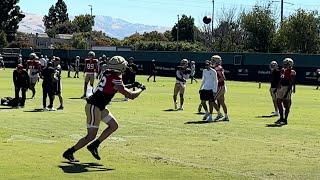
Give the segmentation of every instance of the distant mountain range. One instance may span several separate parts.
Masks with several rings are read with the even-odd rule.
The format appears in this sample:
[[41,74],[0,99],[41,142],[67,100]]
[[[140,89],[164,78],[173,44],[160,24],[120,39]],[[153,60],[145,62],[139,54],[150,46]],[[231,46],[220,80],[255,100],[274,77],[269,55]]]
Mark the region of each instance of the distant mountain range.
[[[102,31],[106,33],[108,36],[120,39],[122,39],[131,35],[137,32],[139,33],[155,31],[163,32],[171,28],[166,27],[158,26],[155,26],[140,24],[131,23],[121,19],[109,17],[110,16],[96,16],[95,19],[95,23],[94,30]],[[45,29],[45,28],[42,21],[43,17],[44,16],[28,13],[24,14],[26,15],[24,19],[20,22],[19,26],[19,30],[20,32],[29,33],[44,33]],[[73,18],[72,16],[71,19]]]

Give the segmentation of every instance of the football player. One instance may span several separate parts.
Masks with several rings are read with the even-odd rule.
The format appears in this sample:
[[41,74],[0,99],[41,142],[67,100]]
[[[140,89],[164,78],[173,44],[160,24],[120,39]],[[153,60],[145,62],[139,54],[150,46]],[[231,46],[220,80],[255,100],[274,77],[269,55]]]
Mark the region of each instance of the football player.
[[135,91],[131,91],[124,86],[121,76],[127,67],[127,61],[123,57],[119,56],[115,56],[111,58],[108,64],[108,70],[105,71],[101,80],[97,86],[93,95],[88,98],[85,108],[87,119],[87,135],[79,140],[75,145],[68,149],[63,153],[63,157],[68,160],[72,162],[78,161],[74,158],[73,154],[77,151],[85,146],[95,139],[101,121],[107,124],[108,126],[94,142],[87,146],[87,148],[96,159],[100,160],[100,157],[98,153],[98,148],[101,143],[106,139],[114,132],[118,129],[118,124],[115,117],[112,114],[105,106],[110,102],[117,92],[118,92],[131,99],[137,98],[145,88],[143,85],[139,84],[139,89]]
[[192,85],[193,83],[194,80],[197,84],[197,81],[195,77],[196,68],[195,65],[195,61],[191,61],[191,67],[190,65],[191,72],[190,76],[191,82]]
[[156,65],[156,61],[157,60],[153,59],[150,67],[150,74],[148,78],[147,79],[148,83],[150,79],[152,76],[154,80],[152,81],[155,82],[156,82],[156,72],[157,74]]
[[[176,74],[176,81],[174,89],[173,99],[174,103],[174,109],[179,110],[183,110],[184,98],[184,94],[186,86],[187,79],[188,79],[191,73],[191,71],[188,67],[188,61],[187,59],[183,59],[180,61],[180,65],[177,67]],[[178,109],[177,104],[177,96],[179,92],[180,98],[180,106]]]
[[280,71],[278,67],[278,63],[276,61],[272,61],[270,64],[271,76],[271,80],[270,95],[271,95],[274,107],[274,112],[271,113],[271,116],[277,116],[279,115],[277,103],[276,92],[277,92],[280,80]]
[[80,56],[76,56],[75,63],[75,71],[74,78],[79,78],[79,74],[80,62]]
[[[15,88],[15,102],[14,106],[17,107],[18,107],[19,104],[22,109],[25,105],[26,96],[26,92],[29,86],[30,79],[28,74],[26,70],[23,69],[23,65],[22,64],[18,64],[16,70],[14,70],[13,75],[13,80]],[[20,100],[19,93],[21,90],[22,98],[20,102]]]
[[[218,55],[214,55],[211,59],[213,67],[214,67],[217,73],[218,81],[218,88],[215,98],[217,100],[218,108],[217,113],[218,113],[216,118],[214,119],[215,121],[220,120],[225,121],[229,121],[228,113],[227,108],[225,101],[225,95],[226,91],[225,80],[224,70],[221,64],[222,64],[222,58]],[[220,106],[222,106],[224,113],[224,117],[220,111]]]
[[280,86],[276,93],[277,101],[280,117],[280,119],[274,123],[281,125],[287,125],[288,116],[289,114],[292,102],[291,99],[291,94],[296,92],[295,84],[295,80],[296,74],[295,70],[292,69],[294,63],[292,59],[290,58],[285,58],[283,61],[283,67],[280,72]]
[[91,50],[88,54],[88,58],[86,59],[85,60],[85,66],[84,71],[85,77],[84,88],[84,92],[82,97],[80,98],[86,98],[87,86],[90,81],[91,88],[92,86],[93,88],[95,78],[95,74],[98,73],[98,61],[99,60],[95,59],[95,53],[92,51]]
[[38,58],[36,54],[35,53],[31,53],[29,56],[29,60],[27,60],[27,69],[29,72],[30,82],[30,86],[29,88],[32,92],[32,100],[34,97],[36,92],[35,87],[35,86],[39,79],[39,74],[41,70],[41,64],[39,60],[38,62]]

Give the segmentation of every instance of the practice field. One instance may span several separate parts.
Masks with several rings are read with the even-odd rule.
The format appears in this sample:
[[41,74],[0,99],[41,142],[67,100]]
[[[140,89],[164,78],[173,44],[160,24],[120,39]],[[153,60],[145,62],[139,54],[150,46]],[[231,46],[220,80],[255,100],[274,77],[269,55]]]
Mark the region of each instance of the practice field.
[[[258,118],[264,115],[269,115],[273,109],[268,89],[269,84],[262,84],[262,88],[258,89],[258,83],[228,82],[227,102],[231,122],[207,123],[201,123],[202,115],[197,114],[199,99],[198,91],[200,84],[187,84],[185,111],[169,111],[173,108],[172,95],[175,78],[158,78],[156,83],[146,81],[146,76],[139,76],[138,80],[149,88],[137,100],[125,102],[119,101],[112,102],[109,108],[118,120],[120,126],[117,132],[108,140],[102,143],[100,150],[101,161],[96,161],[85,148],[74,154],[81,163],[69,164],[61,156],[64,150],[72,145],[86,133],[86,125],[84,109],[85,101],[78,98],[82,95],[83,78],[78,79],[66,78],[63,73],[63,95],[65,103],[65,110],[52,112],[31,112],[42,107],[42,99],[41,84],[37,85],[36,100],[27,100],[25,109],[9,109],[0,106],[0,179],[130,179],[269,179],[320,179],[320,173],[320,102],[320,92],[309,86],[297,86],[297,92],[293,97],[293,104],[288,126],[278,127],[269,127],[277,118]],[[13,96],[12,69],[0,70],[0,97]],[[123,96],[117,95],[115,100],[121,100]],[[106,126],[102,123],[100,131]],[[58,106],[57,98],[54,106]],[[32,96],[29,90],[28,97]]]

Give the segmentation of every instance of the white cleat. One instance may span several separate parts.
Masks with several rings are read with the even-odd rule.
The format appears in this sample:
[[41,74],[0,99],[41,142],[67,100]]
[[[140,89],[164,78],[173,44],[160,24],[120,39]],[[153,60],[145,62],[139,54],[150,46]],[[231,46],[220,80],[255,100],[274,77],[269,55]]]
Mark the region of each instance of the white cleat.
[[183,106],[179,107],[179,109],[177,110],[182,111],[185,109],[182,107]]
[[206,120],[210,114],[211,113],[207,113],[203,116],[203,120]]
[[219,114],[218,114],[214,120],[215,121],[217,121],[221,119],[222,117],[223,119],[223,115],[221,113]]
[[207,118],[206,121],[208,122],[212,122],[213,121],[211,113]]

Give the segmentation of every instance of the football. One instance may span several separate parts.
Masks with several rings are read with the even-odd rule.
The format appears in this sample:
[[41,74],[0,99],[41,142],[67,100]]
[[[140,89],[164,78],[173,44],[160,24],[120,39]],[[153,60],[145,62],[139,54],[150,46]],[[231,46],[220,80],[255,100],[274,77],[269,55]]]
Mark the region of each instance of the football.
[[204,16],[203,19],[203,23],[208,24],[210,24],[212,20],[213,19],[209,16]]

